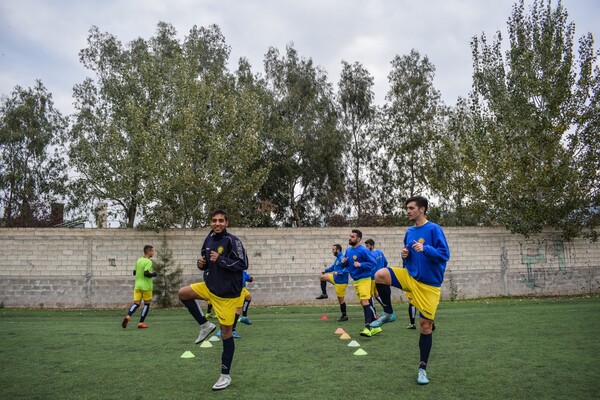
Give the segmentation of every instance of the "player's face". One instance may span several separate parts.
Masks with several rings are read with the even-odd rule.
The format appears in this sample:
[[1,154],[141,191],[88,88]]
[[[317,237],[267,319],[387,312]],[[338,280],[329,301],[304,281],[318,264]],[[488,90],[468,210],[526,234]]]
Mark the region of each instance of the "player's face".
[[369,243],[366,243],[365,246],[370,250],[374,249],[373,248]]
[[217,234],[218,234],[224,231],[228,224],[228,222],[226,218],[223,214],[215,214],[211,219],[211,229]]
[[360,240],[358,237],[358,235],[356,233],[352,232],[349,237],[349,245],[354,246],[358,244]]
[[419,208],[416,203],[416,202],[412,201],[414,202],[410,202],[406,205],[406,209],[407,215],[410,221],[416,221],[421,218],[424,214],[424,212],[425,208],[423,207]]
[[332,250],[333,255],[337,257],[337,256],[339,253],[339,252],[336,246],[334,246],[333,245]]

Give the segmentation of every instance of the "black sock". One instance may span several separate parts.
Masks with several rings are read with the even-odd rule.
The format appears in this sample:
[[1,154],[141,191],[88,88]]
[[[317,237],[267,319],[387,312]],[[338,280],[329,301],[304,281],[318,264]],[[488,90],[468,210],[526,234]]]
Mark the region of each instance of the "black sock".
[[371,328],[370,324],[372,321],[372,309],[370,305],[368,303],[367,305],[363,305],[363,309],[365,322],[365,327],[369,328],[370,329]]
[[322,294],[325,295],[328,293],[326,291],[327,283],[326,281],[322,281],[320,282],[321,286]]
[[128,312],[129,317],[130,316],[138,309],[140,305],[136,303],[134,303],[130,308]]
[[144,322],[145,319],[149,311],[150,306],[149,302],[148,304],[145,303],[141,314],[140,323]]
[[198,323],[199,324],[201,325],[207,322],[207,320],[202,312],[201,308],[197,301],[198,300],[182,300],[182,302],[188,309],[190,313]]
[[207,307],[206,313],[208,314],[212,312],[213,307],[211,303],[209,303],[208,302]]
[[411,325],[414,325],[415,323],[416,309],[413,305],[409,303],[408,310],[410,322]]
[[247,317],[247,313],[251,300],[244,300],[244,303],[242,309],[242,315],[245,317]]
[[385,306],[385,305],[382,300],[380,296],[378,295],[376,296],[374,296],[378,303],[383,307]]
[[419,342],[420,356],[420,363],[419,368],[426,369],[427,364],[430,353],[432,346],[432,334],[420,334]]
[[238,320],[240,316],[238,315],[240,314],[235,314],[235,317],[233,326],[232,330],[235,331]]
[[376,320],[377,314],[372,297],[369,301],[369,307],[370,305],[372,315],[371,320],[372,321]]
[[345,302],[341,304],[340,305],[340,309],[343,316],[346,315],[346,304]]
[[393,309],[391,303],[391,290],[390,286],[383,284],[377,283],[376,286],[380,297],[382,302],[383,311],[389,314],[393,313]]
[[234,338],[230,336],[230,338],[223,340],[222,362],[221,371],[222,374],[230,374],[230,370],[234,354],[235,349],[235,345]]

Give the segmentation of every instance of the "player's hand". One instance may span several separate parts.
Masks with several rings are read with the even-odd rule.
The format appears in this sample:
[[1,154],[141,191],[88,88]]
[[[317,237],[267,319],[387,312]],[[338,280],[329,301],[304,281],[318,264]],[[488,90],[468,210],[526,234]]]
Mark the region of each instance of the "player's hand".
[[362,266],[361,265],[360,262],[356,261],[354,263],[354,267],[358,268]]
[[334,274],[333,272],[334,276],[338,276],[338,272],[334,272]]
[[346,257],[342,258],[342,263],[346,263],[348,260],[348,258],[344,258]]
[[413,249],[418,252],[423,252],[423,244],[416,241],[412,241],[414,242],[412,246]]
[[204,256],[201,257],[201,258],[197,260],[197,265],[198,269],[202,270],[206,269],[206,260]]
[[409,250],[407,245],[406,247],[401,250],[401,257],[403,258],[407,258],[409,253]]
[[210,254],[210,261],[214,263],[216,263],[217,260],[219,256],[219,253],[215,252],[216,251],[211,251]]

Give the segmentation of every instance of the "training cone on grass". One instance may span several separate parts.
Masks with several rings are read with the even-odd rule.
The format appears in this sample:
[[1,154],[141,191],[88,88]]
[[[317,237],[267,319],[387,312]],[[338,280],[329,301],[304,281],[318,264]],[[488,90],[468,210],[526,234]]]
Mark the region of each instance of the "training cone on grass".
[[192,352],[188,351],[185,351],[181,356],[181,358],[194,358],[195,356]]
[[344,332],[340,337],[340,339],[344,340],[351,339],[350,335],[348,333]]
[[218,337],[215,335],[213,336],[208,340],[212,342],[219,341],[220,341],[219,337]]
[[347,344],[349,345],[347,346],[352,347],[360,347],[360,344],[355,340],[353,340]]
[[341,334],[345,333],[345,330],[340,327],[341,328],[337,328],[335,332],[335,334]]
[[357,355],[367,355],[367,352],[362,349],[359,349],[357,350],[352,354]]
[[214,346],[209,342],[211,341],[203,341],[200,346],[201,347],[206,348],[210,348]]
[[328,317],[325,315],[324,315],[319,319],[324,320],[328,320]]

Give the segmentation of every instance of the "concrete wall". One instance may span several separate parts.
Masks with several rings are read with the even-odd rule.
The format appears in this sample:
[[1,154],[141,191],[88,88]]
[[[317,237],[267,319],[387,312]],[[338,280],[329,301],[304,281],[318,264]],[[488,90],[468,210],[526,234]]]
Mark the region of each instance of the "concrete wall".
[[[159,253],[164,234],[174,257],[174,262],[184,270],[184,282],[189,283],[200,280],[201,275],[195,266],[200,246],[209,230],[172,230],[161,232],[115,229],[0,229],[0,307],[95,308],[126,307],[132,302],[133,277],[131,271],[145,244],[152,244]],[[463,299],[505,296],[544,296],[600,293],[600,244],[580,239],[564,243],[556,232],[547,232],[528,239],[499,228],[444,228],[452,252],[441,294],[444,299]],[[314,299],[320,292],[318,278],[324,264],[331,265],[331,244],[340,243],[345,249],[350,228],[286,228],[251,229],[231,228],[230,231],[242,239],[250,260],[250,272],[258,279],[248,286],[253,296],[253,304],[264,305],[291,304],[324,304]],[[399,265],[401,244],[406,227],[391,228],[362,228],[365,238],[374,238],[377,247],[383,250],[391,265]],[[350,303],[357,300],[351,286],[347,298]],[[392,290],[395,300],[406,299],[398,290]],[[330,286],[328,303],[336,303],[333,290]]]

